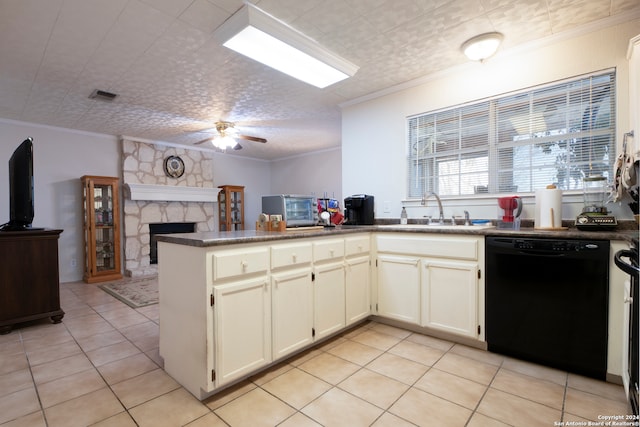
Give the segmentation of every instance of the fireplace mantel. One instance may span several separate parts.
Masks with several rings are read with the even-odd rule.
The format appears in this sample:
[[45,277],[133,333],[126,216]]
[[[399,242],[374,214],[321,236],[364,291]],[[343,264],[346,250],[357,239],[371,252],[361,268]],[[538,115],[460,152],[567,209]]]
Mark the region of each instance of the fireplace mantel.
[[172,201],[195,202],[208,202],[213,203],[217,201],[217,195],[219,190],[214,188],[179,186],[174,186],[147,184],[129,183],[124,185],[129,194],[130,200],[159,201]]

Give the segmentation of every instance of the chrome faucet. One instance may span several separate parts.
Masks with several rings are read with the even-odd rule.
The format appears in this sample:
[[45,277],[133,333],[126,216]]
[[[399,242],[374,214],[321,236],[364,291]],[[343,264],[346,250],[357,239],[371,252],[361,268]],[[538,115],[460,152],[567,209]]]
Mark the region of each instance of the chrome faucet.
[[464,209],[465,224],[463,225],[469,226],[470,224],[470,218],[469,211],[465,210]]
[[444,224],[444,216],[442,203],[440,197],[434,192],[430,192],[427,196],[426,192],[423,196],[421,203],[422,206],[426,206],[427,199],[433,195],[436,199],[438,204],[439,212],[439,222],[440,224]]

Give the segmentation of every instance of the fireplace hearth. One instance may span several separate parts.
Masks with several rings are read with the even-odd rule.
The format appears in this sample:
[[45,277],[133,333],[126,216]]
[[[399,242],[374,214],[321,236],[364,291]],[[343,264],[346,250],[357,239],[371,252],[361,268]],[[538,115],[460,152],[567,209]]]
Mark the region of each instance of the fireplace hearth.
[[174,222],[170,223],[149,223],[150,245],[150,252],[149,256],[150,260],[150,264],[158,264],[157,253],[157,242],[156,235],[161,234],[190,233],[195,232],[196,223],[192,222]]

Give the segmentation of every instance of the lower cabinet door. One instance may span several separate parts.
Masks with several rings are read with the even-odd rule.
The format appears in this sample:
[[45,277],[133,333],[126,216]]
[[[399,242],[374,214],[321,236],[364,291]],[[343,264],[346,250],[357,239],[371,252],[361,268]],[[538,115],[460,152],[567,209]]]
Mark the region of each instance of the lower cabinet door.
[[370,260],[369,255],[365,256],[346,260],[345,275],[346,279],[345,288],[346,324],[348,325],[356,322],[369,316],[371,307],[370,270]]
[[478,334],[478,264],[474,262],[433,260],[423,259],[422,292],[422,325],[460,335],[476,338]]
[[[271,294],[268,278],[266,276],[257,278],[240,281],[214,287],[214,318],[215,386],[217,387],[241,377],[271,362]],[[183,332],[188,335],[188,330]]]
[[315,339],[319,339],[338,331],[345,327],[345,270],[343,262],[314,267],[314,273],[315,277],[314,282],[314,319]]
[[311,274],[311,267],[276,273],[271,274],[272,302],[272,327],[273,359],[276,360],[312,343],[313,339],[312,331],[313,327],[313,294]]
[[381,254],[378,258],[377,268],[378,272],[378,294],[377,311],[378,315],[420,325],[420,258]]

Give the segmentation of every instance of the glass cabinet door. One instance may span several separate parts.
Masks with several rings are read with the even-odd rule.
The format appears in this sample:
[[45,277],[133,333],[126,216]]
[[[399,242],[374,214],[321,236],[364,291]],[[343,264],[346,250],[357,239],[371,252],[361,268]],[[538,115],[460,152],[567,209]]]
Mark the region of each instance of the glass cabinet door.
[[120,248],[118,198],[118,178],[85,176],[82,178],[84,197],[85,219],[85,267],[84,278],[86,282],[91,283],[100,281],[115,280],[122,278],[120,270]]
[[218,187],[221,189],[218,195],[219,229],[221,231],[231,231],[244,230],[244,210],[243,206],[244,190],[243,186],[224,185]]

